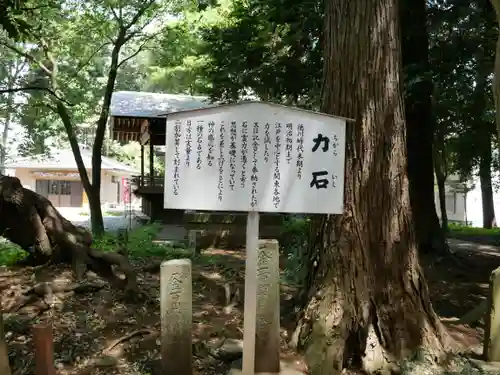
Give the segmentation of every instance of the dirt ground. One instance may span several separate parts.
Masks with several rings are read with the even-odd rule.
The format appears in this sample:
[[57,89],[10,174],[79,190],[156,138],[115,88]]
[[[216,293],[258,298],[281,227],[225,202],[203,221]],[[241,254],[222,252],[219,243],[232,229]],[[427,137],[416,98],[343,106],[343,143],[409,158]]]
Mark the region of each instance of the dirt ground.
[[451,262],[431,256],[421,259],[421,264],[425,271],[433,306],[452,335],[469,352],[477,357],[482,357],[484,330],[484,321],[480,320],[472,326],[455,324],[458,319],[476,307],[487,298],[489,286],[489,278],[492,271],[500,266],[500,249],[490,246],[479,245],[471,246],[468,242],[466,247],[462,247],[460,243],[449,243],[455,253],[457,262]]
[[[102,374],[143,375],[155,373],[159,351],[160,312],[159,307],[159,272],[139,272],[138,281],[146,296],[138,303],[125,302],[120,293],[111,289],[95,276],[89,274],[88,279],[97,290],[80,294],[73,292],[42,299],[36,298],[25,306],[15,305],[22,295],[35,284],[48,281],[65,282],[71,281],[71,271],[63,266],[37,269],[3,269],[0,273],[0,295],[3,306],[5,329],[14,375],[26,375],[34,372],[31,326],[37,322],[53,322],[55,361],[59,375],[97,375]],[[229,364],[206,356],[206,346],[198,343],[216,343],[223,338],[242,340],[243,336],[242,307],[241,302],[230,311],[225,311],[226,304],[224,286],[227,281],[233,292],[238,288],[243,299],[244,253],[237,251],[210,250],[203,254],[213,256],[213,261],[193,265],[193,315],[195,375],[223,374]],[[493,254],[469,253],[462,251],[459,256],[465,267],[431,258],[422,260],[428,280],[434,306],[455,338],[479,354],[482,346],[483,322],[474,327],[451,324],[455,317],[460,317],[473,308],[486,296],[490,271],[500,265],[500,257]],[[300,357],[285,346],[294,322],[284,320],[282,332],[282,358],[292,367],[307,374],[307,368]],[[294,293],[293,289],[282,285],[282,303],[286,303]],[[150,258],[137,261],[134,265],[139,270],[159,260]]]

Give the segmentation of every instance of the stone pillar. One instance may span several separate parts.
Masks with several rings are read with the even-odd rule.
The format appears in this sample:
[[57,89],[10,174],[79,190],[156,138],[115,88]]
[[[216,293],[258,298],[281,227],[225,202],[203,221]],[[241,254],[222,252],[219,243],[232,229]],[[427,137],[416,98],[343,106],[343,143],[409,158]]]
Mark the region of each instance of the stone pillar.
[[192,288],[191,261],[187,259],[164,261],[161,266],[161,290],[160,294],[161,316],[161,352],[162,374],[167,375],[192,375]]
[[280,288],[279,283],[280,279],[279,260],[279,244],[277,240],[259,240],[257,260],[257,301],[256,324],[255,359],[255,373],[280,373]]
[[487,361],[495,362],[500,361],[500,282],[500,268],[496,268],[491,274],[490,279],[490,284],[488,300],[488,307],[486,316],[485,327],[484,350],[484,356]]

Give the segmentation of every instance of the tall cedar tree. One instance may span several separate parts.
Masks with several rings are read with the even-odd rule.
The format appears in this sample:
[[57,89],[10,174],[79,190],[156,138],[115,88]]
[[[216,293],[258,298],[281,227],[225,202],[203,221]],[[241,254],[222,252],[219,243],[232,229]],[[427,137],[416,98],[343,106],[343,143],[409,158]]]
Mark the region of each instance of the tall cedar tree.
[[434,187],[433,143],[435,128],[435,120],[432,109],[432,102],[433,84],[431,79],[429,61],[429,41],[426,16],[427,12],[425,0],[402,0],[401,5],[402,51],[402,60],[406,78],[405,112],[406,116],[408,159],[408,171],[410,199],[419,249],[423,252],[433,251],[446,254],[448,248],[444,233],[441,229],[435,206]]
[[[345,203],[344,214],[319,218],[315,224],[315,240],[310,249],[309,297],[295,335],[296,343],[304,352],[314,375],[338,375],[345,367],[374,369],[375,362],[384,358],[375,354],[385,352],[388,358],[401,358],[423,347],[439,357],[451,342],[450,337],[441,324],[430,303],[428,288],[417,258],[417,243],[410,206],[407,171],[406,130],[401,85],[401,70],[402,66],[399,9],[399,0],[326,0],[325,15],[323,111],[357,120],[347,126],[345,178]],[[364,356],[368,347],[374,355]]]

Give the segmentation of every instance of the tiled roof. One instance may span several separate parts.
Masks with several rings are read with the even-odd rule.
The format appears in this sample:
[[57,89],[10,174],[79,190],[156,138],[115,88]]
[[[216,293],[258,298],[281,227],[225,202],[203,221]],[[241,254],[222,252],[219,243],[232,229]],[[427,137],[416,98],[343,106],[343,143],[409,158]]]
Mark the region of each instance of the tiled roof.
[[110,116],[139,117],[156,117],[157,115],[184,110],[198,109],[213,106],[209,103],[207,98],[202,96],[195,96],[171,94],[164,94],[145,92],[123,91],[113,92],[111,101]]
[[[21,168],[36,168],[60,170],[72,170],[77,169],[77,167],[72,150],[62,150],[57,152],[53,152],[49,155],[42,154],[18,159],[9,163],[6,163],[5,167],[10,169]],[[135,169],[125,164],[108,157],[102,156],[102,170],[111,170],[128,173],[138,173]],[[91,169],[92,152],[90,149],[83,147],[80,150],[84,164],[87,169]]]

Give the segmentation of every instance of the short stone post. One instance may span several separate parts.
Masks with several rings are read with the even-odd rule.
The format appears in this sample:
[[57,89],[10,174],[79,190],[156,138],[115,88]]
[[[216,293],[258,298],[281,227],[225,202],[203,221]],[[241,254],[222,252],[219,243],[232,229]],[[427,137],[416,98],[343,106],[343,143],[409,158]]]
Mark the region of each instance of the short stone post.
[[500,361],[500,268],[496,268],[491,274],[488,301],[488,307],[486,317],[485,326],[484,349],[484,356],[486,361],[496,362]]
[[161,266],[161,290],[160,294],[161,314],[161,352],[162,374],[167,375],[192,375],[192,278],[191,261],[187,259],[181,259],[163,262]]
[[279,244],[277,240],[259,240],[257,260],[257,302],[256,325],[255,358],[255,374],[266,373],[275,374],[280,373],[280,285],[279,252]]

